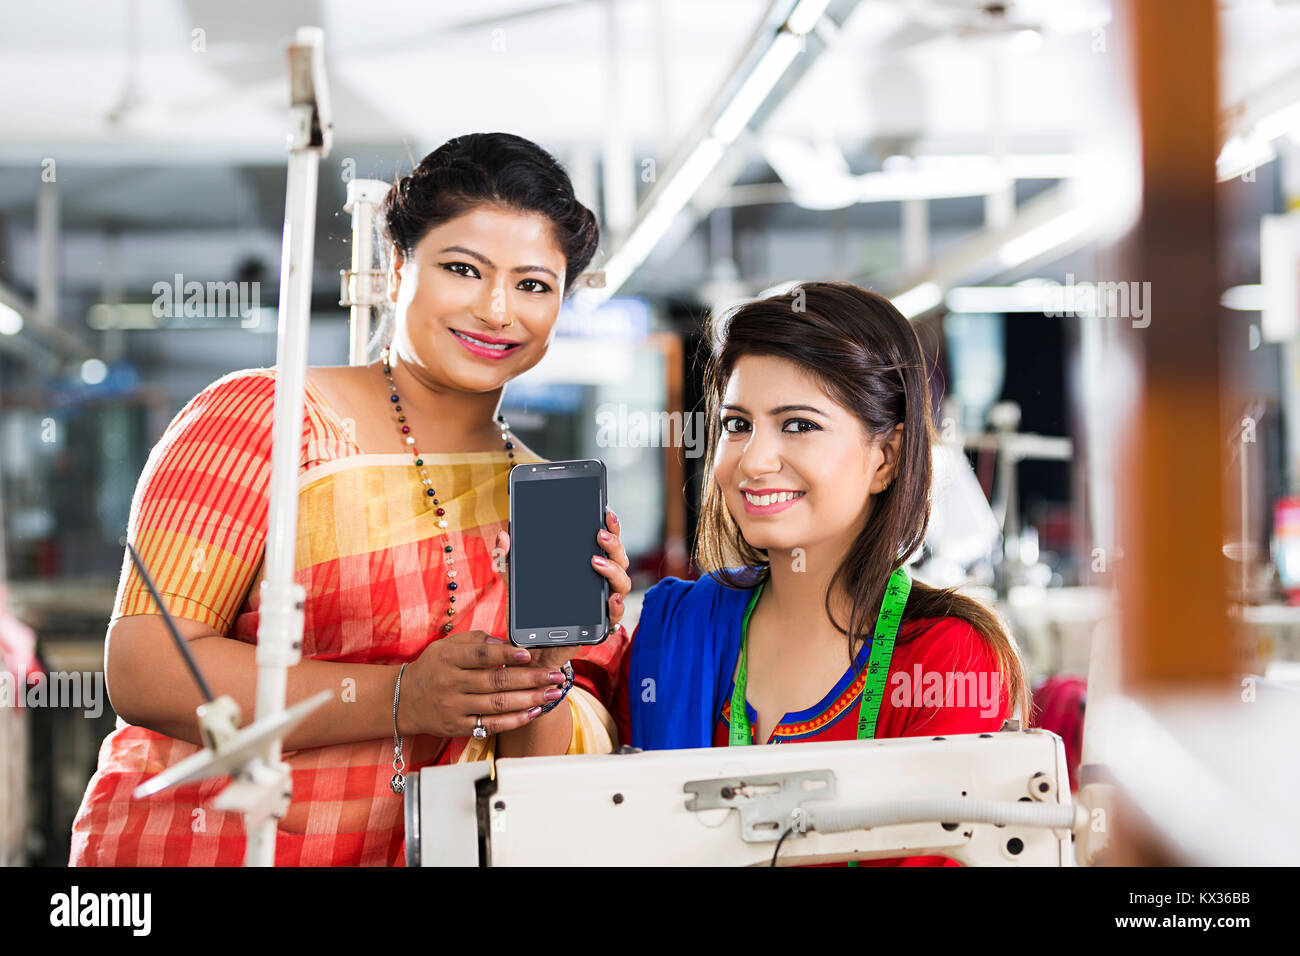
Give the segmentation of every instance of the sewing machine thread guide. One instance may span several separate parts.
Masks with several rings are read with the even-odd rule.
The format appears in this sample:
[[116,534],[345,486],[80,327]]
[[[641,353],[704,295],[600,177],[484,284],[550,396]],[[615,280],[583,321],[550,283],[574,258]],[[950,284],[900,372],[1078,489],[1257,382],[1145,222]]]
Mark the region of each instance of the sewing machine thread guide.
[[798,824],[807,818],[802,806],[806,801],[834,799],[836,793],[836,782],[833,770],[822,770],[768,774],[686,781],[682,790],[691,795],[686,802],[686,809],[694,812],[721,808],[736,809],[740,815],[742,841],[747,842],[775,842],[789,829],[802,836],[804,829]]

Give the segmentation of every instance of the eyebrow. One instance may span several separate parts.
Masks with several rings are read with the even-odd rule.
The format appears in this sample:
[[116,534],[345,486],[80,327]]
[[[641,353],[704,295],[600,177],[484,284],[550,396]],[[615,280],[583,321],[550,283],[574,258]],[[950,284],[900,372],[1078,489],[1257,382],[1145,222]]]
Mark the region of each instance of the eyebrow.
[[[770,410],[769,414],[773,416],[792,411],[809,411],[827,417],[826,413],[816,407],[807,405],[783,405]],[[722,404],[721,409],[732,409],[747,414],[751,414],[748,410],[741,406],[733,404]]]
[[[442,253],[457,252],[470,256],[490,268],[496,268],[495,264],[488,258],[473,250],[460,246],[450,246],[440,250]],[[509,270],[516,274],[536,271],[546,273],[558,283],[558,275],[552,270],[546,267],[538,265],[522,265]]]

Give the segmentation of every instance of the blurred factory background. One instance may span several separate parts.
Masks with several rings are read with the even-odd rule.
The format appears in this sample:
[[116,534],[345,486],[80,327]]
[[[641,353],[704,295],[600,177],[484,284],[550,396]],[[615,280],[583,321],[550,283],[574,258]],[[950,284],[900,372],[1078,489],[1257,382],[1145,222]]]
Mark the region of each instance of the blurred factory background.
[[[762,0],[481,0],[477,4],[121,0],[7,7],[0,49],[0,527],[6,667],[86,672],[100,669],[132,493],[149,451],[176,410],[207,384],[235,369],[273,365],[285,190],[285,40],[303,23],[324,28],[336,143],[320,170],[309,364],[347,364],[349,331],[338,280],[352,253],[346,190],[351,179],[392,180],[453,134],[503,130],[533,139],[556,155],[601,221],[603,286],[575,293],[546,362],[507,390],[504,411],[523,440],[549,458],[602,457],[640,589],[687,567],[702,449],[598,443],[599,419],[610,410],[692,413],[699,390],[695,353],[707,313],[790,280],[844,278],[889,295],[917,324],[940,373],[940,474],[934,528],[918,573],[937,584],[963,584],[999,606],[1061,727],[1080,727],[1093,638],[1115,624],[1116,501],[1127,467],[1103,442],[1129,386],[1114,358],[1117,337],[1143,315],[1046,314],[1044,290],[1120,276],[1107,263],[1141,211],[1139,114],[1116,5],[1106,0],[841,0],[803,5]],[[1239,566],[1248,668],[1282,682],[1287,661],[1300,661],[1300,614],[1288,597],[1300,586],[1296,362],[1300,199],[1300,4],[1243,1],[1218,4],[1220,372],[1234,404],[1223,413],[1250,433],[1224,431],[1220,480],[1230,484],[1228,557]],[[0,862],[66,863],[69,825],[114,715],[106,700],[98,718],[70,709],[1,710]],[[222,313],[157,318],[154,299],[189,280],[258,290]],[[825,13],[797,39],[773,30],[802,5]],[[19,660],[27,632],[35,638],[36,661]]]

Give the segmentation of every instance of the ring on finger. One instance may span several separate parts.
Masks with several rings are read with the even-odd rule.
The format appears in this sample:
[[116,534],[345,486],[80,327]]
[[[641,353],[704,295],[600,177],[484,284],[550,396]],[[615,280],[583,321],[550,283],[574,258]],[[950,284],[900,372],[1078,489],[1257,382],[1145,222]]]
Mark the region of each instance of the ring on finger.
[[478,714],[476,717],[476,722],[472,732],[472,734],[475,739],[485,739],[487,736],[487,732],[482,721],[482,715]]

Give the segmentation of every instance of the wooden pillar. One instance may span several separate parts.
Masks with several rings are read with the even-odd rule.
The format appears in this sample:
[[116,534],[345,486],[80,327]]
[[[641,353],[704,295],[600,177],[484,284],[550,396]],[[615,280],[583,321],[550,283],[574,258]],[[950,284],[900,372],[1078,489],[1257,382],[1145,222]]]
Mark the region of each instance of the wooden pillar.
[[[686,540],[685,447],[672,447],[670,443],[663,450],[664,474],[664,560],[659,576],[687,577],[689,572],[689,544]],[[685,408],[683,370],[683,343],[677,333],[656,333],[650,337],[650,344],[660,352],[663,358],[665,377],[665,410],[671,413],[681,413],[684,430],[689,427],[688,417],[694,413]]]
[[1129,328],[1140,381],[1127,448],[1120,460],[1121,542],[1125,554],[1118,567],[1124,638],[1123,686],[1128,693],[1224,685],[1234,672],[1233,643],[1227,614],[1223,492],[1224,432],[1215,189],[1218,48],[1215,0],[1129,0],[1126,9],[1137,123],[1141,140],[1142,193],[1140,219],[1123,251],[1127,279],[1150,284],[1149,325]]

